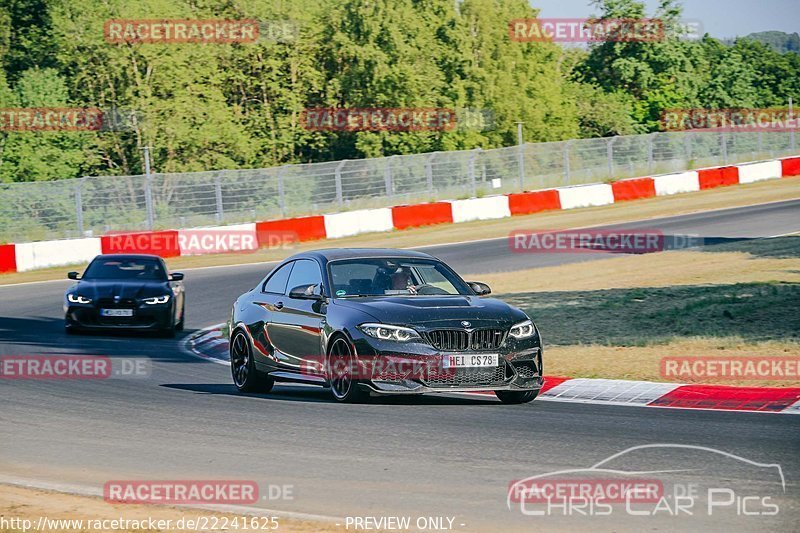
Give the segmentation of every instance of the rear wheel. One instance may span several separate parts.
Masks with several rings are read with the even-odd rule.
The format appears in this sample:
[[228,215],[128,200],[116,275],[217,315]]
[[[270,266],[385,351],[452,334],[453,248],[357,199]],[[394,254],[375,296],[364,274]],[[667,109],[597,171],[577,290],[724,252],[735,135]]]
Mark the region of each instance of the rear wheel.
[[327,370],[330,387],[333,397],[338,401],[345,403],[356,403],[363,402],[369,397],[369,393],[363,390],[359,385],[359,381],[356,377],[356,359],[349,342],[343,337],[339,336],[334,339],[328,350],[328,361]]
[[264,375],[256,369],[251,347],[249,340],[243,331],[239,330],[234,334],[230,344],[230,352],[231,370],[234,383],[238,390],[242,392],[269,392],[272,388],[274,384],[274,380]]
[[525,391],[515,391],[499,390],[494,392],[500,401],[505,404],[517,404],[528,403],[534,400],[538,396],[539,390]]

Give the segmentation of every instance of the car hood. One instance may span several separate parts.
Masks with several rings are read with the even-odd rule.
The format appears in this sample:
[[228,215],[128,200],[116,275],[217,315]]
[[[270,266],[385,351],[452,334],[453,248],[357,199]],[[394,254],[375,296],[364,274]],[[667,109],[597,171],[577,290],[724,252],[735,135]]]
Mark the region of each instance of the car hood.
[[166,294],[172,292],[168,286],[168,282],[152,280],[82,280],[67,292],[74,292],[83,296],[96,300],[103,298],[111,298],[118,296],[122,299],[138,299]]
[[335,304],[361,311],[370,315],[382,323],[402,325],[427,325],[432,327],[441,326],[462,321],[470,321],[473,327],[484,327],[510,324],[525,320],[527,316],[520,310],[500,300],[473,296],[411,296],[394,297],[389,296],[347,299],[335,299]]

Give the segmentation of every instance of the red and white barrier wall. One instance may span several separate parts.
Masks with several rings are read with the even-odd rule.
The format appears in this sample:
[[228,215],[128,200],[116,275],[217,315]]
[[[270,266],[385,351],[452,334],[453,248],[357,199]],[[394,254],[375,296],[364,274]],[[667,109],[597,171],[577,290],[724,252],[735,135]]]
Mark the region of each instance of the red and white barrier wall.
[[87,262],[99,253],[149,253],[167,257],[248,251],[266,247],[275,247],[289,240],[296,242],[338,238],[373,232],[384,232],[422,226],[504,218],[550,210],[558,210],[605,205],[644,198],[698,191],[718,187],[800,175],[800,156],[776,160],[756,162],[616,181],[610,184],[591,184],[476,198],[352,211],[226,226],[113,234],[98,237],[0,245],[0,272],[17,272]]

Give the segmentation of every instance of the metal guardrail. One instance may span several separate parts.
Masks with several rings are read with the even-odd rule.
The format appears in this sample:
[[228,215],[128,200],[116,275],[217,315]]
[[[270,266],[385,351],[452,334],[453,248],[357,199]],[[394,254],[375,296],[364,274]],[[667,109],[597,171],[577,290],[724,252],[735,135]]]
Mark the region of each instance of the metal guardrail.
[[763,131],[759,132],[671,132],[520,145],[500,149],[440,152],[369,159],[290,165],[271,168],[180,173],[127,176],[90,177],[55,181],[0,184],[0,243],[97,235],[110,231],[173,228],[239,223],[300,215],[446,199],[453,199],[621,179],[796,154],[795,132]]

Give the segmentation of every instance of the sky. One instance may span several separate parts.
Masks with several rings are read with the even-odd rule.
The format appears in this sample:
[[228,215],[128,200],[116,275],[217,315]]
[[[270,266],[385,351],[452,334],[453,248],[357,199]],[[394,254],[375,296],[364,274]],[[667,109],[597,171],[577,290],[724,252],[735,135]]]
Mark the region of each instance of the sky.
[[[777,30],[789,33],[800,32],[800,0],[683,0],[683,18],[699,20],[705,32],[716,38],[723,38],[741,36],[760,31]],[[599,10],[591,5],[589,0],[529,0],[531,5],[535,8],[541,9],[540,18],[583,18],[593,15],[599,14]],[[658,0],[645,0],[647,16],[652,16],[658,4]]]

